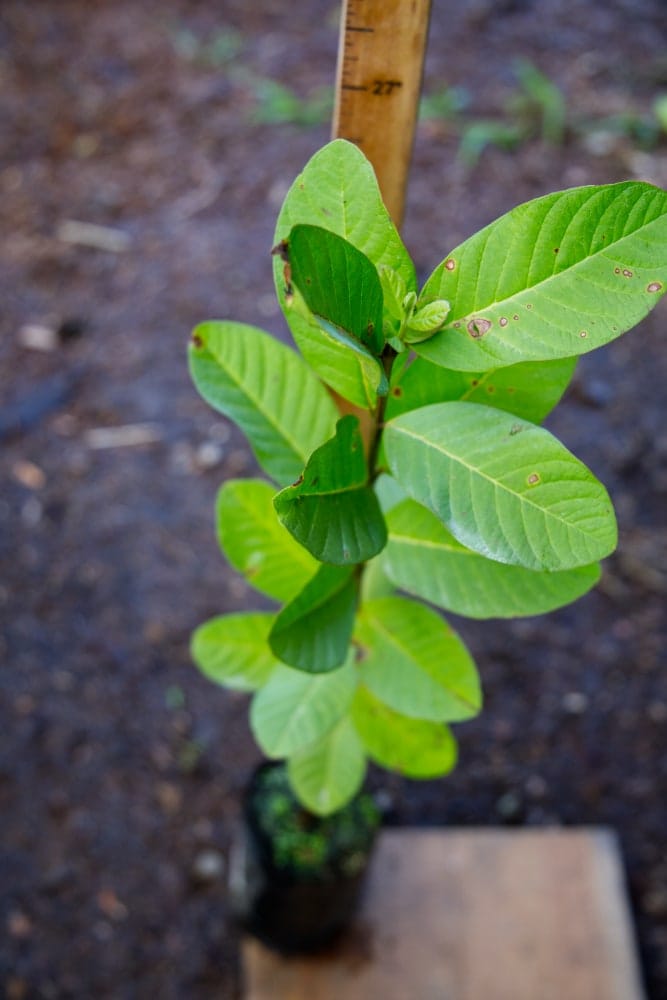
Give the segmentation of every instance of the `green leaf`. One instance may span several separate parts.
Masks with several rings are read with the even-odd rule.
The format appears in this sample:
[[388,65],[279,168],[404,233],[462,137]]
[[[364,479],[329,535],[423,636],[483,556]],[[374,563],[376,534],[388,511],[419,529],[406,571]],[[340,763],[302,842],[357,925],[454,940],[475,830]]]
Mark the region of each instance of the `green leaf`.
[[414,779],[425,779],[438,777],[451,771],[456,764],[457,756],[456,741],[447,725],[409,718],[394,711],[376,698],[366,688],[359,686],[352,705],[352,719],[367,754],[377,763],[384,767]]
[[441,722],[461,721],[478,715],[482,701],[479,679],[473,660],[459,637],[438,614],[425,606],[401,597],[383,597],[368,602],[360,609],[355,628],[355,640],[359,648],[358,659],[361,682],[386,705],[407,716]]
[[[356,146],[343,140],[336,140],[324,147],[312,158],[290,188],[278,218],[275,234],[275,244],[287,239],[292,228],[299,224],[319,226],[342,237],[364,254],[376,267],[384,265],[398,271],[409,290],[417,289],[414,266],[382,202],[371,164]],[[323,337],[322,328],[313,317],[304,316],[301,311],[288,305],[283,261],[274,257],[274,274],[278,297],[298,347],[307,361],[323,380],[343,397],[358,406],[371,409],[376,405],[378,388],[381,384],[382,370],[374,358],[362,350],[355,353],[330,331]]]
[[417,289],[414,266],[396,229],[382,201],[377,182],[370,162],[354,144],[338,138],[326,145],[314,155],[292,185],[285,199],[277,222],[275,242],[286,239],[291,229],[298,224],[320,226],[346,239],[369,258],[375,266],[385,265],[395,270],[401,275],[409,291]]
[[276,618],[269,637],[271,649],[278,658],[293,667],[309,673],[324,673],[339,667],[347,658],[354,619],[357,589],[352,569],[322,565],[316,575],[292,601],[283,608]]
[[365,566],[361,581],[360,596],[360,602],[365,603],[373,599],[392,595],[396,589],[391,580],[387,577],[384,566],[382,554],[369,561]]
[[267,683],[253,698],[250,711],[250,723],[253,734],[263,752],[271,758],[287,757],[324,737],[348,711],[357,683],[356,671],[351,657],[349,662],[338,670],[322,675],[311,675],[279,665]]
[[458,541],[490,559],[535,570],[561,570],[584,566],[608,555],[617,544],[616,524],[612,505],[604,486],[549,432],[498,410],[468,402],[446,402],[411,411],[387,423],[383,440],[390,469],[409,495],[437,514]]
[[290,601],[316,573],[319,564],[306,550],[293,539],[278,519],[273,504],[275,489],[262,479],[228,480],[218,492],[216,507],[217,536],[221,547],[231,565],[245,576],[246,580],[257,590],[278,601]]
[[338,421],[335,436],[314,452],[305,468],[302,479],[276,496],[274,502],[280,520],[299,542],[320,561],[340,565],[357,564],[371,558],[381,550],[386,542],[386,528],[376,495],[368,483],[368,474],[359,427],[358,418],[350,415]]
[[381,473],[375,481],[374,487],[381,509],[385,514],[401,502],[406,499],[406,492],[395,479],[386,473]]
[[[395,587],[386,575],[383,563],[384,549],[383,552],[366,563],[361,580],[361,599],[362,603],[378,597],[388,596],[394,593]],[[375,480],[374,487],[383,515],[406,498],[405,492],[393,478],[386,474],[382,474]]]
[[382,326],[383,294],[376,268],[364,254],[342,237],[318,226],[300,224],[291,229],[287,242],[291,277],[311,312],[350,334],[363,344],[375,355],[380,355],[384,345]]
[[328,393],[298,355],[259,329],[238,323],[212,321],[200,325],[194,330],[189,352],[191,373],[198,390],[207,402],[237,424],[247,437],[259,464],[275,480],[282,485],[293,481],[300,473],[306,460],[313,450],[333,433],[338,413]]
[[366,759],[361,742],[349,718],[345,715],[323,739],[294,753],[288,760],[288,777],[298,799],[313,813],[319,816],[327,816],[341,808],[356,795],[362,785],[366,770]]
[[476,402],[510,412],[536,424],[540,424],[558,402],[571,380],[577,361],[576,357],[539,362],[527,362],[481,373],[472,373],[452,371],[432,364],[421,358],[416,358],[392,384],[386,409],[386,418],[390,419],[404,412],[434,403],[458,400]]
[[476,619],[505,618],[543,614],[575,601],[599,582],[600,572],[598,563],[559,572],[537,572],[492,561],[461,545],[447,530],[434,514],[412,500],[405,500],[388,514],[389,541],[381,557],[382,569],[397,587],[453,613]]
[[279,664],[272,654],[268,645],[268,635],[274,620],[274,614],[252,612],[218,616],[201,625],[194,631],[191,641],[191,654],[197,666],[206,677],[215,682],[235,690],[252,691],[262,687]]
[[606,186],[577,188],[550,194],[517,207],[460,245],[438,267],[424,286],[420,303],[443,297],[454,305],[443,331],[414,349],[424,358],[451,369],[477,372],[525,361],[575,356],[605,345],[639,322],[659,300],[667,284],[667,193],[644,182],[626,182]]

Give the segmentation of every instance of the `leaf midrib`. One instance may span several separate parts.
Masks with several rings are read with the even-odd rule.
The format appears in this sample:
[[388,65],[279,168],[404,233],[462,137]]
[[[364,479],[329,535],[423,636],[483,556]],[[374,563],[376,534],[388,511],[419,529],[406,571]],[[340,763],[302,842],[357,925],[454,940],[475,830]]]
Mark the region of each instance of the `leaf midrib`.
[[366,482],[361,484],[329,489],[318,492],[297,492],[301,487],[288,487],[295,491],[293,495],[294,499],[298,498],[301,499],[316,499],[341,495],[348,493],[352,494],[365,491],[373,492]]
[[442,552],[457,554],[468,557],[473,556],[479,558],[484,558],[463,546],[456,546],[446,543],[442,543],[429,539],[423,539],[419,536],[411,535],[402,533],[398,533],[389,529],[389,540],[419,548],[427,548]]

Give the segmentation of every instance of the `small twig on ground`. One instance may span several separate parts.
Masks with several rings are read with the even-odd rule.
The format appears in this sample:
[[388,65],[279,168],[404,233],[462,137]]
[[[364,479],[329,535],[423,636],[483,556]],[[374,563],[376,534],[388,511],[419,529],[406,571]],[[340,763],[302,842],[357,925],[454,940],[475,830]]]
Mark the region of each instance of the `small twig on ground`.
[[113,448],[144,445],[157,443],[162,440],[162,435],[157,425],[146,423],[111,427],[93,428],[86,431],[84,437],[86,445],[93,450],[99,450]]
[[73,220],[65,220],[57,227],[56,238],[62,242],[90,247],[116,253],[123,253],[129,248],[131,241],[128,234],[120,230],[105,226]]

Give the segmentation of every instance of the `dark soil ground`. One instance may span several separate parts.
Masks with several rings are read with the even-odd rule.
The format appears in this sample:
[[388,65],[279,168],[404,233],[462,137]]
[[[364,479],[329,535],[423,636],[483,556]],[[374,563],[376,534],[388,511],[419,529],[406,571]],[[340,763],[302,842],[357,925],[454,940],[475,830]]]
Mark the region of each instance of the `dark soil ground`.
[[[295,109],[308,118],[311,94],[333,82],[338,10],[326,0],[295,6],[281,0],[189,2],[3,0],[0,6],[0,435],[2,478],[0,501],[0,809],[0,989],[8,1000],[35,998],[202,1000],[239,994],[238,937],[226,908],[224,870],[242,785],[259,756],[247,728],[245,699],[211,687],[190,664],[187,639],[193,627],[212,614],[247,607],[254,598],[226,567],[213,545],[212,506],[221,479],[253,469],[243,440],[198,399],[186,373],[185,348],[190,328],[203,318],[232,316],[285,334],[273,297],[269,254],[275,215],[286,186],[328,135],[328,124],[256,122],[278,117],[261,80],[281,80],[303,99]],[[574,386],[549,425],[610,487],[620,518],[620,544],[598,589],[575,606],[539,620],[457,624],[481,664],[487,707],[479,720],[458,728],[462,763],[448,780],[418,784],[371,774],[397,822],[408,824],[609,824],[620,835],[649,996],[667,998],[667,617],[667,439],[664,434],[667,312],[664,302],[638,330],[582,362]],[[473,116],[498,115],[513,89],[512,58],[528,57],[562,87],[572,115],[596,117],[632,110],[646,116],[657,93],[667,91],[666,26],[664,0],[598,0],[568,5],[557,0],[435,3],[425,84],[430,94],[447,84],[467,89]],[[640,177],[667,187],[667,146],[642,149],[633,137],[572,134],[559,146],[532,139],[513,152],[488,149],[474,168],[456,161],[457,140],[450,122],[430,120],[418,130],[405,229],[406,240],[424,275],[460,240],[519,201],[567,185]],[[99,247],[71,221],[110,227]],[[108,430],[130,426],[139,439],[109,437]]]

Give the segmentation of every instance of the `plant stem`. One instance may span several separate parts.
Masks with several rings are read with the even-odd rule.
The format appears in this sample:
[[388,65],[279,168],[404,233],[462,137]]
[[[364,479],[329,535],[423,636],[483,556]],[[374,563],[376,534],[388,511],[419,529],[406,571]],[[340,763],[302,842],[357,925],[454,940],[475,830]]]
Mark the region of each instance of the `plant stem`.
[[[380,445],[382,432],[384,428],[384,418],[388,396],[379,396],[376,407],[371,417],[368,441],[368,463],[369,485],[373,484],[380,474],[380,470],[376,466]],[[386,343],[380,358],[387,381],[389,384],[392,369],[397,353],[389,344]],[[355,565],[355,576],[357,584],[356,593],[357,608],[360,605],[364,576],[368,561]],[[364,411],[367,415],[369,411]]]
[[[371,485],[380,474],[376,466],[382,432],[384,428],[384,417],[388,396],[388,395],[378,397],[378,401],[373,418],[372,432],[368,457],[368,465]],[[386,378],[389,384],[393,364],[397,354],[394,348],[386,343],[381,358]]]
[[[373,484],[380,474],[380,470],[376,468],[376,464],[379,451],[382,432],[384,428],[384,418],[388,397],[388,395],[378,397],[378,402],[372,418],[370,439],[368,455],[369,485]],[[389,384],[392,369],[397,353],[389,344],[385,344],[381,359],[386,378]],[[357,587],[357,604],[360,604],[364,573],[368,562],[363,562],[356,567]]]

